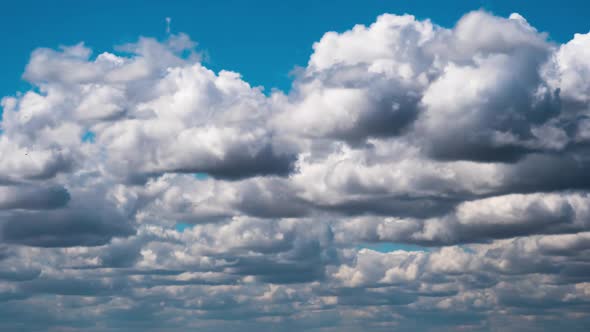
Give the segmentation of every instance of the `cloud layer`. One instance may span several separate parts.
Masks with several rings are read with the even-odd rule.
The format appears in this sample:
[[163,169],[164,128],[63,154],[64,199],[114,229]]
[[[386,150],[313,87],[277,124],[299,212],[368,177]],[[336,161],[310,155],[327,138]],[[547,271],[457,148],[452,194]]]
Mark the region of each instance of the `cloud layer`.
[[505,19],[480,11],[465,14],[452,29],[410,16],[382,15],[370,26],[358,25],[345,32],[328,32],[315,44],[307,66],[298,70],[290,92],[265,92],[248,84],[237,72],[213,72],[202,63],[194,41],[182,33],[162,41],[145,38],[96,56],[85,44],[34,50],[23,76],[32,86],[30,91],[2,98],[0,151],[0,331],[244,331],[446,331],[583,331],[590,323],[590,148],[590,34],[577,34],[567,44],[556,44],[516,13]]

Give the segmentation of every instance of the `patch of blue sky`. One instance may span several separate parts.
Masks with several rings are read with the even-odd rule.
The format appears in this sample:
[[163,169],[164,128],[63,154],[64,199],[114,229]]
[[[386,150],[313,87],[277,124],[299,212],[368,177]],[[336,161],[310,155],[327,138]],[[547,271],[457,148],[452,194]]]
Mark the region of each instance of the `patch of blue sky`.
[[210,176],[206,173],[193,173],[193,177],[198,180],[207,180],[209,177]]
[[196,225],[192,224],[191,224],[179,222],[175,224],[174,229],[178,232],[182,233],[183,232],[187,229],[190,229],[194,227]]
[[425,252],[431,251],[431,248],[417,245],[410,244],[394,243],[364,243],[357,246],[357,250],[364,249],[368,249],[382,253],[386,253],[400,250],[403,251],[413,252],[420,251],[427,251]]
[[[357,250],[364,249],[368,249],[379,252],[384,253],[392,252],[402,250],[400,251],[416,252],[420,251],[427,252],[435,251],[441,248],[437,247],[428,247],[417,245],[412,244],[394,243],[364,243],[357,246]],[[465,252],[471,254],[475,254],[476,250],[469,245],[457,245]]]
[[96,135],[91,131],[86,131],[82,136],[81,138],[83,142],[90,143],[94,143]]

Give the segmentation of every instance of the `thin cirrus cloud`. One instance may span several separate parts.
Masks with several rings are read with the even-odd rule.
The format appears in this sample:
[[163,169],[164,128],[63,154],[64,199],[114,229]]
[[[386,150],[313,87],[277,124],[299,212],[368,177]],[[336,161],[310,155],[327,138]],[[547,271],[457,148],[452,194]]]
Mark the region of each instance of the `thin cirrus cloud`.
[[[567,44],[556,44],[517,13],[505,18],[478,11],[465,14],[451,30],[412,16],[381,15],[369,26],[358,25],[344,33],[328,32],[315,44],[307,66],[296,73],[290,93],[276,91],[266,94],[233,71],[213,72],[202,64],[195,43],[186,34],[171,35],[163,42],[148,37],[95,56],[85,44],[34,50],[23,76],[34,87],[25,93],[2,98],[0,152],[0,330],[159,331],[323,330],[327,331],[444,330],[494,331],[583,330],[590,322],[590,215],[589,204],[590,80],[590,35],[577,34]],[[389,246],[400,250],[370,250]]]

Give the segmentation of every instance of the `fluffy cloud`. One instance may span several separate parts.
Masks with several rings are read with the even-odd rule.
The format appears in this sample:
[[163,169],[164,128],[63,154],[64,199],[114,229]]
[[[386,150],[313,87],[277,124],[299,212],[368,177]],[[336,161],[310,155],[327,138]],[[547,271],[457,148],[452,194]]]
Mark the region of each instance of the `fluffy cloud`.
[[459,203],[452,212],[444,216],[423,219],[407,218],[384,218],[366,217],[354,218],[343,222],[339,225],[341,240],[406,243],[428,245],[471,243],[495,239],[511,238],[523,235],[573,233],[584,231],[589,228],[588,194],[516,194],[500,196]]
[[0,145],[0,318],[0,330],[22,331],[237,330],[413,331],[582,330],[590,323],[590,214],[588,141],[590,137],[590,35],[576,34],[572,40],[559,46],[517,14],[504,18],[479,11],[465,14],[452,29],[410,16],[382,15],[371,26],[358,25],[346,32],[328,32],[315,44],[307,66],[298,70],[290,93],[250,86],[237,72],[210,70],[202,63],[194,41],[184,34],[172,35],[162,42],[148,37],[95,56],[86,44],[34,50],[23,76],[33,87],[30,91],[2,98]]
[[[368,27],[358,25],[353,30],[340,34],[333,32],[328,33],[318,42],[314,44],[314,52],[310,58],[309,64],[294,83],[292,92],[280,106],[283,110],[276,119],[276,126],[286,131],[313,138],[334,138],[357,144],[370,137],[385,137],[398,135],[413,122],[418,113],[418,106],[422,91],[428,83],[428,77],[432,55],[425,52],[424,47],[435,34],[433,25],[429,22],[418,22],[411,16],[382,15],[372,26]],[[370,43],[375,47],[365,47],[366,43]]]

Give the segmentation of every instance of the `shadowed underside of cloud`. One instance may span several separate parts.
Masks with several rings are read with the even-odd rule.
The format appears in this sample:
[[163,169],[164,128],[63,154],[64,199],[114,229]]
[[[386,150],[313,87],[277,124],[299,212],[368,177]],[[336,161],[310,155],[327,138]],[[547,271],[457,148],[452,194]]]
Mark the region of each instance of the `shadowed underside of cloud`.
[[358,25],[345,32],[328,32],[315,44],[307,66],[298,71],[289,94],[274,90],[267,95],[231,71],[213,72],[202,64],[194,42],[182,33],[161,41],[147,37],[96,56],[85,44],[33,51],[23,77],[33,85],[30,91],[2,99],[3,116],[0,125],[0,330],[21,331],[278,331],[555,331],[584,331],[590,323],[590,153],[590,34],[576,34],[570,42],[558,45],[516,13],[506,18],[479,11],[465,14],[452,29],[408,15],[381,15],[369,26]]

